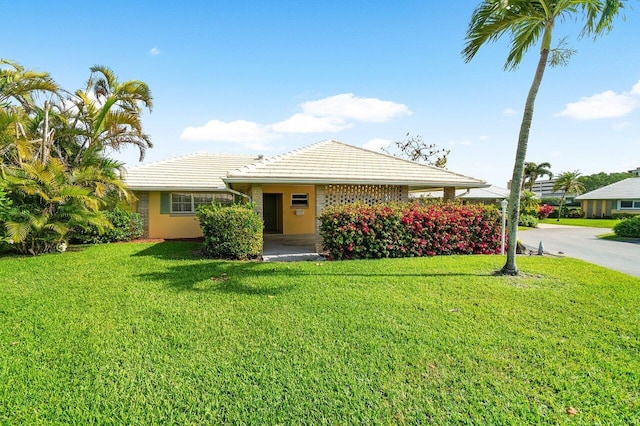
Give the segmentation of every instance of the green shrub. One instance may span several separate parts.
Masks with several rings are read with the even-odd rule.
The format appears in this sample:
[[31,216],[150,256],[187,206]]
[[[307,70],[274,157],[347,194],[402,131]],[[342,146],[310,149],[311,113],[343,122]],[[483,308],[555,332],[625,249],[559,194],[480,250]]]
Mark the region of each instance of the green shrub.
[[426,205],[412,204],[381,204],[370,206],[360,203],[330,206],[323,211],[320,217],[321,229],[324,245],[332,259],[356,259],[367,258],[427,256],[457,254],[491,254],[498,253],[500,249],[500,216],[495,206],[447,204],[436,203]]
[[569,208],[567,215],[568,218],[580,218],[584,217],[584,213],[580,207],[576,207],[578,208]]
[[122,241],[129,241],[143,236],[143,221],[141,217],[138,213],[132,212],[117,207],[112,210],[105,211],[105,216],[113,227],[104,229],[102,233],[96,226],[90,226],[85,230],[80,230],[75,233],[74,238],[78,242],[90,244],[101,243],[106,243]]
[[616,213],[612,214],[612,219],[626,219],[636,217],[638,214],[623,212],[621,213]]
[[519,225],[520,226],[533,228],[537,227],[538,223],[538,219],[537,216],[532,215],[528,214],[523,214],[519,216],[518,226]]
[[617,236],[622,237],[636,238],[640,238],[640,216],[635,216],[635,217],[623,220],[619,223],[614,226],[614,231]]
[[262,249],[263,239],[262,235],[263,227],[262,221],[258,214],[252,210],[252,204],[237,204],[226,207],[216,204],[198,207],[197,214],[204,237],[204,253],[208,256],[227,259],[249,259],[258,257]]

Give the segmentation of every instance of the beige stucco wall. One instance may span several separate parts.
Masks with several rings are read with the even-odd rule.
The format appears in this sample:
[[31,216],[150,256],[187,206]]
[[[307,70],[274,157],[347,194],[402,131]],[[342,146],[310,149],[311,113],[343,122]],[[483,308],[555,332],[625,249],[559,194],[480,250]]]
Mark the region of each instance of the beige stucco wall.
[[149,192],[149,223],[148,238],[161,238],[165,239],[180,238],[197,238],[202,236],[202,232],[197,218],[195,214],[160,214],[160,192]]

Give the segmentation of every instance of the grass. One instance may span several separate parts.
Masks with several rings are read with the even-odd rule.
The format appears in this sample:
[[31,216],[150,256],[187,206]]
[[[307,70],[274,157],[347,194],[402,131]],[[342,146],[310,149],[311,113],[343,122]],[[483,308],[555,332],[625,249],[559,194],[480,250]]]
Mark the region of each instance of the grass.
[[549,224],[565,225],[574,226],[590,227],[599,228],[612,228],[621,221],[618,219],[598,219],[576,218],[561,218],[559,222],[556,218],[549,218],[538,221],[540,222],[538,223]]
[[[489,424],[640,424],[640,279],[568,258],[522,257],[518,262],[524,273],[522,277],[496,277],[491,274],[504,263],[501,256],[480,256],[291,264],[203,260],[196,257],[194,242],[97,245],[73,252],[29,258],[3,257],[0,265],[0,424]],[[566,413],[571,406],[577,410],[575,417]]]

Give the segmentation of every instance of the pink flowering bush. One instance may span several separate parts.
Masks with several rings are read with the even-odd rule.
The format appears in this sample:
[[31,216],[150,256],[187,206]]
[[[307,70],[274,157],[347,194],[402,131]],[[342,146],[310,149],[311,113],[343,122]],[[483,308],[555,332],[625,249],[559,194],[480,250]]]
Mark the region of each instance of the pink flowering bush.
[[496,208],[491,206],[448,204],[380,204],[372,206],[357,203],[327,207],[321,215],[321,234],[330,257],[334,259],[343,259],[428,256],[455,254],[494,254],[500,252],[500,216]]
[[551,213],[555,210],[555,207],[551,205],[545,204],[538,206],[538,210],[537,214],[539,219],[544,219],[548,218]]

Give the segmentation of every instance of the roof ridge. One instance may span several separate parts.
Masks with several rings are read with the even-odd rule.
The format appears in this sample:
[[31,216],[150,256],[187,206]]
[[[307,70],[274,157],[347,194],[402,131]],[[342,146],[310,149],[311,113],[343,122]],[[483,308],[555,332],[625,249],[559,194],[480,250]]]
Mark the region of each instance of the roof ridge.
[[228,171],[227,175],[232,172],[239,171],[249,171],[258,169],[266,166],[270,164],[284,160],[290,157],[307,151],[313,147],[331,141],[329,140],[325,140],[308,145],[280,154],[273,156],[265,157],[253,163],[243,166],[239,168]]
[[199,151],[192,153],[160,160],[138,165],[130,167],[130,168],[125,165],[125,170],[130,171],[137,170],[149,167],[154,166],[165,164],[198,156],[202,155],[221,156],[228,156],[240,158],[247,158],[252,157],[256,158],[260,155],[239,154],[227,153],[215,153],[204,151]]

